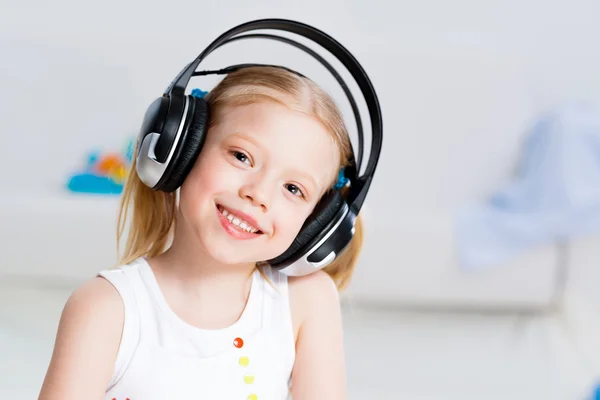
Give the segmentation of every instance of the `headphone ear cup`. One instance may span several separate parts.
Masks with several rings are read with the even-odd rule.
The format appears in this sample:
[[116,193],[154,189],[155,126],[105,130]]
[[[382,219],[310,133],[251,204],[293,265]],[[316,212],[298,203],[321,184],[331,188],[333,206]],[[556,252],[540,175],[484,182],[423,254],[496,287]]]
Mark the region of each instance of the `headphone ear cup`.
[[159,189],[166,192],[172,192],[178,189],[182,184],[194,165],[204,143],[208,129],[209,120],[210,116],[208,104],[203,98],[198,98],[189,96],[189,101],[194,103],[194,109],[189,123],[187,128],[182,136],[182,140],[177,149],[171,162],[170,171],[165,174],[164,181]]
[[275,265],[287,262],[291,258],[295,259],[302,255],[299,253],[309,251],[305,247],[312,242],[316,238],[323,235],[324,231],[342,207],[345,201],[339,191],[333,190],[324,196],[320,201],[313,212],[306,221],[294,241],[286,251],[279,256],[269,261],[269,264]]

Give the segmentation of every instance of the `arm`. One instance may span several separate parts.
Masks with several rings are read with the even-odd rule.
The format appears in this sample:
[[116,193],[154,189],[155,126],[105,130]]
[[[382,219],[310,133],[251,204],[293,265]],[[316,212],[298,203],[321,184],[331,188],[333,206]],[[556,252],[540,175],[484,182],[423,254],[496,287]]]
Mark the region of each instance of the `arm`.
[[294,400],[312,400],[316,399],[343,400],[347,399],[342,323],[338,291],[334,283],[326,273],[320,271],[307,276],[296,278],[290,278],[290,297],[293,319],[298,321],[298,336],[296,342],[296,359],[292,374],[292,396]]
[[102,278],[96,278],[81,286],[70,296],[61,315],[54,349],[48,370],[38,400],[79,399],[102,399],[111,378],[120,342],[124,319],[124,307],[119,294],[109,282]]

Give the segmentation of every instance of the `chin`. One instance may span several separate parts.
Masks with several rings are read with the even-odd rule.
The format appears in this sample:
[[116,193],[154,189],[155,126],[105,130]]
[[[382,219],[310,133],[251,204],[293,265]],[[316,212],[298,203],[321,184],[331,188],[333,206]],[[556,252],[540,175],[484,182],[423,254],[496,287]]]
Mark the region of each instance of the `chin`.
[[229,243],[217,240],[213,237],[207,240],[203,240],[207,253],[217,262],[229,265],[236,265],[254,263],[256,262],[255,251],[253,251],[246,246],[233,243]]
[[272,259],[282,254],[290,246],[275,246],[278,248],[274,248],[271,244],[260,243],[259,245],[255,244],[250,245],[243,243],[233,243],[226,241],[215,240],[214,236],[211,240],[204,241],[205,247],[212,258],[217,261],[224,264],[230,265],[253,264],[262,261]]

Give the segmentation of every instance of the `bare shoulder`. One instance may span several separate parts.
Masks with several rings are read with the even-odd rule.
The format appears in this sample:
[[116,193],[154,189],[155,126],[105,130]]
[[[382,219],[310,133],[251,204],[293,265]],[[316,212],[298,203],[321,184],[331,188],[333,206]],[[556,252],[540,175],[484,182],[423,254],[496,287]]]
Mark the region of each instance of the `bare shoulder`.
[[292,313],[292,320],[296,337],[296,356],[292,374],[292,397],[296,400],[324,399],[343,400],[347,398],[342,322],[338,290],[333,280],[324,272],[320,271],[310,275],[289,280],[290,306]]
[[120,295],[112,284],[105,279],[100,277],[96,277],[86,282],[75,290],[68,299],[62,313],[59,328],[59,334],[61,326],[66,328],[74,326],[80,329],[90,329],[89,334],[93,335],[99,331],[107,333],[113,331],[121,331],[124,317],[124,306]]
[[110,282],[99,276],[86,282],[75,290],[68,299],[62,311],[51,360],[40,394],[40,400],[46,400],[64,398],[100,398],[111,378],[117,354],[124,322],[124,306],[120,295]]
[[84,310],[91,307],[97,312],[103,313],[110,310],[110,314],[123,310],[123,304],[120,295],[112,284],[102,277],[96,277],[81,285],[72,293],[67,302],[63,311],[63,315],[79,315],[78,311]]
[[334,281],[328,274],[322,271],[319,271],[305,276],[297,277],[290,277],[289,282],[290,298],[292,302],[307,304],[321,304],[322,302],[339,303],[339,295]]
[[335,283],[329,275],[321,270],[316,272],[302,277],[289,277],[289,286],[290,306],[292,314],[292,318],[296,339],[302,325],[309,318],[318,318],[321,316],[325,318],[333,313],[335,317],[339,312],[339,294]]

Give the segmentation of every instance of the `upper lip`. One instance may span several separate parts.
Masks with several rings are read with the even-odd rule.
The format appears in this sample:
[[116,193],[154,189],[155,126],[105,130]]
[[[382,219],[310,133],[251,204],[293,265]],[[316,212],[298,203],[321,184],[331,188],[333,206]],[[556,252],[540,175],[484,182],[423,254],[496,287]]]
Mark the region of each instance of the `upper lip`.
[[256,220],[249,215],[239,210],[237,210],[221,204],[218,205],[224,208],[231,214],[245,221],[251,225],[253,227],[259,230],[264,233],[265,233],[265,231],[259,224]]

